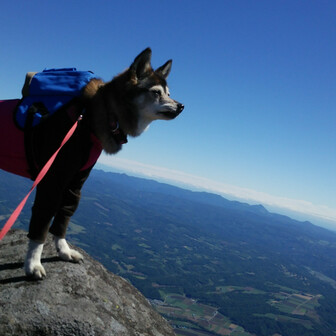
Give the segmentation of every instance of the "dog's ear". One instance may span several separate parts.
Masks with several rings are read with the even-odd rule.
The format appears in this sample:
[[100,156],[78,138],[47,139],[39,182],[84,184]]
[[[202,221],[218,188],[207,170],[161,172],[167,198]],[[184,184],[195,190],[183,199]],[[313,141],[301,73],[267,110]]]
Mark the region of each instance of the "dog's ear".
[[165,64],[158,68],[155,72],[159,75],[165,79],[167,78],[171,70],[172,62],[172,60],[170,60],[165,63]]
[[130,69],[138,79],[139,78],[146,76],[148,72],[152,71],[151,62],[150,64],[152,52],[150,48],[147,48],[136,57],[134,61],[130,67]]

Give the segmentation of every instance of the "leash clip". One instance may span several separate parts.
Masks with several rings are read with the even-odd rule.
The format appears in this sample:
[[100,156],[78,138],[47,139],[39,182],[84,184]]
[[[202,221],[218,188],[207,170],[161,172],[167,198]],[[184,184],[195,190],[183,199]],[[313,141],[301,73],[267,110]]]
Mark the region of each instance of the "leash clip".
[[116,125],[114,129],[110,130],[114,133],[117,132],[119,128],[119,124],[117,120],[114,124],[113,122],[114,125],[112,126]]

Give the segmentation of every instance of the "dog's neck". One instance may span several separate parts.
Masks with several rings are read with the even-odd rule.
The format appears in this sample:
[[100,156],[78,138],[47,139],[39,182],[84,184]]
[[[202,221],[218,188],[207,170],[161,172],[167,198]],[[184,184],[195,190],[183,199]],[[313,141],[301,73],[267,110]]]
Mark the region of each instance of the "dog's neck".
[[140,135],[148,129],[151,122],[151,120],[149,120],[139,119],[138,123],[138,127],[137,128],[134,136],[138,136]]
[[119,146],[128,142],[127,137],[127,136],[122,129],[121,129],[119,124],[118,121],[116,121],[109,124],[112,135],[114,140]]
[[152,120],[145,118],[140,118],[134,111],[133,113],[132,105],[125,105],[119,102],[124,93],[121,91],[115,81],[120,80],[118,77],[105,84],[101,81],[91,84],[86,91],[90,93],[85,96],[89,98],[89,116],[88,116],[90,127],[95,136],[98,138],[101,143],[103,148],[107,153],[112,154],[117,152],[121,149],[121,145],[127,142],[127,135],[134,137],[138,136],[146,130]]

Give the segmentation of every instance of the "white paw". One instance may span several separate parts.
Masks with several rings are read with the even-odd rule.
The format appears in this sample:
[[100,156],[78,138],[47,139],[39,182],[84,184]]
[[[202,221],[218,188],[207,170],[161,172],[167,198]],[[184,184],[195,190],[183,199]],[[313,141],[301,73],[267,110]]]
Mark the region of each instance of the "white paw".
[[63,251],[59,251],[59,256],[62,260],[75,262],[77,263],[83,260],[83,255],[78,252],[74,250],[69,248],[69,250],[65,252]]
[[57,251],[59,256],[62,260],[69,261],[77,263],[83,260],[83,258],[82,254],[73,249],[70,249],[65,239],[61,238],[55,237],[55,243]]
[[37,280],[43,279],[46,275],[45,269],[44,268],[41,263],[41,257],[43,249],[43,244],[37,243],[31,240],[29,242],[27,255],[26,257],[24,266],[25,272],[27,276]]
[[44,279],[42,278],[46,277],[46,272],[44,268],[41,263],[36,264],[32,263],[25,263],[25,270],[26,276],[38,280]]

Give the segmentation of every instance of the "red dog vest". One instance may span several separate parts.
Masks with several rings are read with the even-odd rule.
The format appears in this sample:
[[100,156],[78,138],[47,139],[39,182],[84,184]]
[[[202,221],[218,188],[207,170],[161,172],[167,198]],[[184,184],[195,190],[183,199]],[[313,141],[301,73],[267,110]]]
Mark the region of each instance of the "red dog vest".
[[[13,114],[20,100],[15,99],[13,100],[6,100],[0,101],[0,169],[25,177],[31,178],[25,152],[24,135],[24,131],[20,130],[15,124]],[[94,165],[98,159],[102,151],[101,145],[98,139],[91,133],[91,140],[92,144],[88,160],[82,168],[81,170],[84,170]]]
[[22,176],[30,178],[30,174],[28,173],[29,167],[26,159],[24,143],[24,132],[17,127],[14,122],[13,113],[20,100],[16,99],[14,100],[8,100],[0,101],[0,168],[6,171]]

